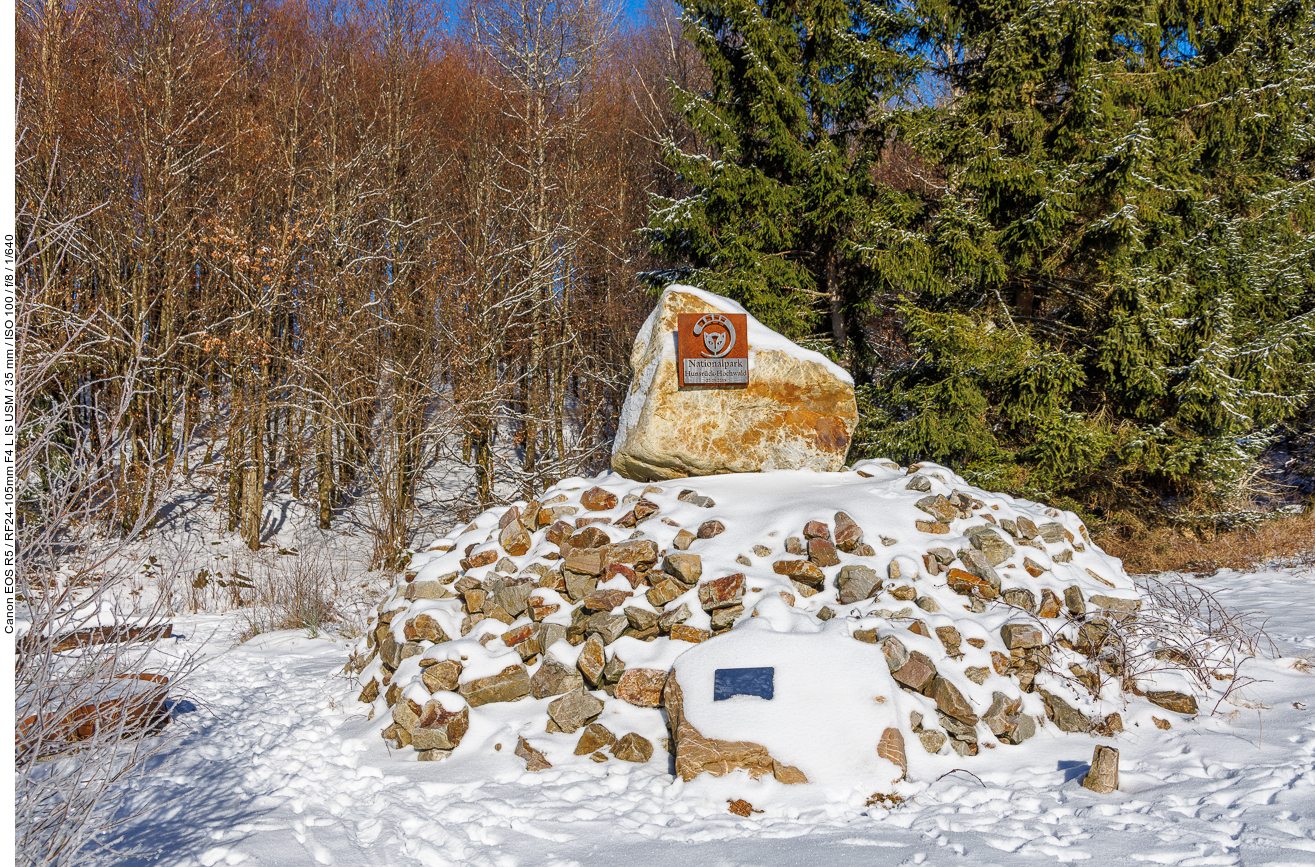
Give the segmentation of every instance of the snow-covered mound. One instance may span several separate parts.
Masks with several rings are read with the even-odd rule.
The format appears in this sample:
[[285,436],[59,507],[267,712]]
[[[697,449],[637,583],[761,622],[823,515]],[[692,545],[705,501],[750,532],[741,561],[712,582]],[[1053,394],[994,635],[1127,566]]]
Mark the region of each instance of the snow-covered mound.
[[1070,732],[1116,735],[1132,702],[1192,715],[1210,685],[1202,672],[1201,645],[1144,629],[1143,601],[1119,562],[1094,546],[1076,515],[972,487],[944,467],[868,461],[838,473],[790,471],[708,477],[645,485],[614,474],[561,481],[536,502],[489,509],[461,532],[413,558],[414,571],[384,600],[350,664],[384,738],[434,761],[485,742],[464,736],[485,718],[519,732],[516,750],[531,771],[565,761],[667,761],[670,754],[682,779],[735,772],[837,790],[888,791],[903,775],[916,780],[941,768],[937,754],[970,762],[980,749],[1019,745],[1048,723]]

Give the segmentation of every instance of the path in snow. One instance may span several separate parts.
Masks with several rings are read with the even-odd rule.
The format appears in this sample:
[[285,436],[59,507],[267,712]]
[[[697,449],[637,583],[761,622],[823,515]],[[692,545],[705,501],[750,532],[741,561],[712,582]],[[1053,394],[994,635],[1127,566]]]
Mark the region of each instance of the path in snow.
[[[196,710],[182,714],[158,770],[131,792],[130,808],[160,807],[127,825],[116,845],[141,853],[127,864],[194,865],[545,865],[680,865],[906,864],[1039,865],[1073,861],[1193,865],[1315,865],[1315,676],[1292,669],[1292,654],[1315,653],[1315,569],[1306,566],[1245,575],[1225,572],[1199,580],[1235,608],[1264,611],[1284,659],[1256,663],[1250,675],[1267,681],[1250,688],[1247,697],[1267,710],[1235,706],[1166,731],[1134,727],[1112,742],[1122,753],[1121,791],[1100,797],[1079,786],[1096,740],[1056,734],[1052,726],[1022,746],[981,756],[967,764],[982,783],[965,774],[912,784],[913,800],[895,811],[824,805],[793,815],[734,816],[726,811],[726,796],[752,798],[755,784],[742,777],[674,784],[660,758],[642,766],[618,762],[528,775],[509,747],[468,762],[417,763],[412,752],[391,755],[354,698],[357,686],[341,674],[346,644],[285,631],[230,648],[238,622],[232,617],[179,618],[176,622],[194,646],[207,637],[208,660],[188,684]],[[825,737],[828,721],[821,718],[810,736]]]

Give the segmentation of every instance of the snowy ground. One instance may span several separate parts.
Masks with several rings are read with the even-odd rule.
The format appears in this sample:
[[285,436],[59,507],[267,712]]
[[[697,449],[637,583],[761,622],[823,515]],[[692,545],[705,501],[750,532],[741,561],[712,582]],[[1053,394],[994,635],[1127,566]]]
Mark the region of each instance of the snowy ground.
[[[1223,572],[1194,579],[1237,609],[1264,612],[1280,658],[1253,662],[1248,674],[1260,680],[1235,704],[1164,731],[1136,727],[1110,741],[1058,735],[1051,726],[1023,746],[973,758],[972,771],[909,784],[910,801],[893,810],[822,805],[740,818],[727,812],[726,797],[752,798],[765,784],[734,776],[707,785],[674,783],[660,757],[643,766],[617,762],[528,774],[508,743],[479,762],[417,763],[412,752],[392,755],[359,710],[354,682],[340,674],[349,644],[294,632],[268,634],[234,646],[242,621],[236,614],[175,616],[176,650],[201,648],[207,659],[188,684],[188,696],[158,770],[130,793],[128,809],[158,808],[125,826],[116,846],[140,853],[131,864],[368,865],[663,865],[926,864],[1027,865],[1077,861],[1196,865],[1315,865],[1315,673],[1302,672],[1301,657],[1315,661],[1315,567],[1305,564],[1246,574]],[[1121,791],[1103,797],[1080,787],[1095,743],[1113,743],[1121,752]],[[831,721],[819,717],[815,736],[824,738]]]

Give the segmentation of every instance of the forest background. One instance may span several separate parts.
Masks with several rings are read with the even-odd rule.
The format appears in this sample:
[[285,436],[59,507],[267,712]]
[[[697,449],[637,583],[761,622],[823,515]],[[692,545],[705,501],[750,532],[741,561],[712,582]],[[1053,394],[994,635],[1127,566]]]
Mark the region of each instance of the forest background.
[[603,470],[627,383],[630,343],[660,286],[679,279],[735,297],[773,328],[842,362],[857,380],[863,417],[852,454],[940,460],[983,486],[1056,502],[1126,536],[1158,523],[1204,534],[1253,522],[1263,474],[1309,496],[1315,318],[1314,25],[1303,2],[924,2],[691,0],[678,9],[657,5],[625,18],[599,0],[479,0],[453,9],[415,0],[312,4],[303,0],[46,0],[18,5],[21,444],[28,443],[26,521],[48,524],[50,498],[71,490],[123,533],[148,525],[181,474],[202,473],[214,506],[255,550],[271,490],[312,504],[324,529],[348,503],[371,500],[376,565],[401,566],[435,463],[468,467],[468,488],[445,506],[457,519],[508,496],[531,496],[564,476]]

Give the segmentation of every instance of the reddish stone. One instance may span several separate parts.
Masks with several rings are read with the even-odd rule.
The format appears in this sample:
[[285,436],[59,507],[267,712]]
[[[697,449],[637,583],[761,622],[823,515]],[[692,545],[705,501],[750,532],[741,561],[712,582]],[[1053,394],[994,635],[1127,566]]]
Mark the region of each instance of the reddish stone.
[[709,612],[720,609],[732,607],[737,604],[743,595],[745,578],[741,572],[733,575],[707,582],[700,586],[698,592],[700,603],[704,610]]
[[830,530],[825,522],[817,521],[809,521],[804,528],[803,532],[805,540],[820,539],[831,540]]
[[887,759],[900,768],[901,774],[899,779],[903,779],[907,771],[907,760],[903,738],[901,733],[898,729],[891,727],[885,729],[879,741],[877,750],[879,757]]
[[863,540],[863,530],[852,518],[842,511],[835,514],[835,536],[834,541],[837,548],[841,551],[848,553],[853,553],[855,549]]
[[961,569],[951,567],[947,576],[947,582],[950,588],[960,595],[975,595],[994,600],[998,595],[998,591],[987,581]]
[[662,691],[667,675],[666,670],[643,668],[628,669],[621,675],[615,690],[615,696],[633,705],[641,707],[658,707],[661,702]]
[[596,611],[610,611],[634,595],[630,592],[614,589],[606,589],[604,590],[596,590],[585,596],[582,602],[585,609]]
[[683,624],[677,624],[671,628],[669,635],[671,639],[685,641],[693,643],[700,643],[709,639],[711,635],[709,631],[687,626]]
[[604,511],[617,507],[617,496],[596,486],[584,492],[581,498],[581,503],[586,510],[593,511]]
[[824,582],[825,577],[821,570],[812,562],[805,560],[781,560],[773,563],[773,569],[776,574],[785,575],[793,580],[808,584],[820,585]]

